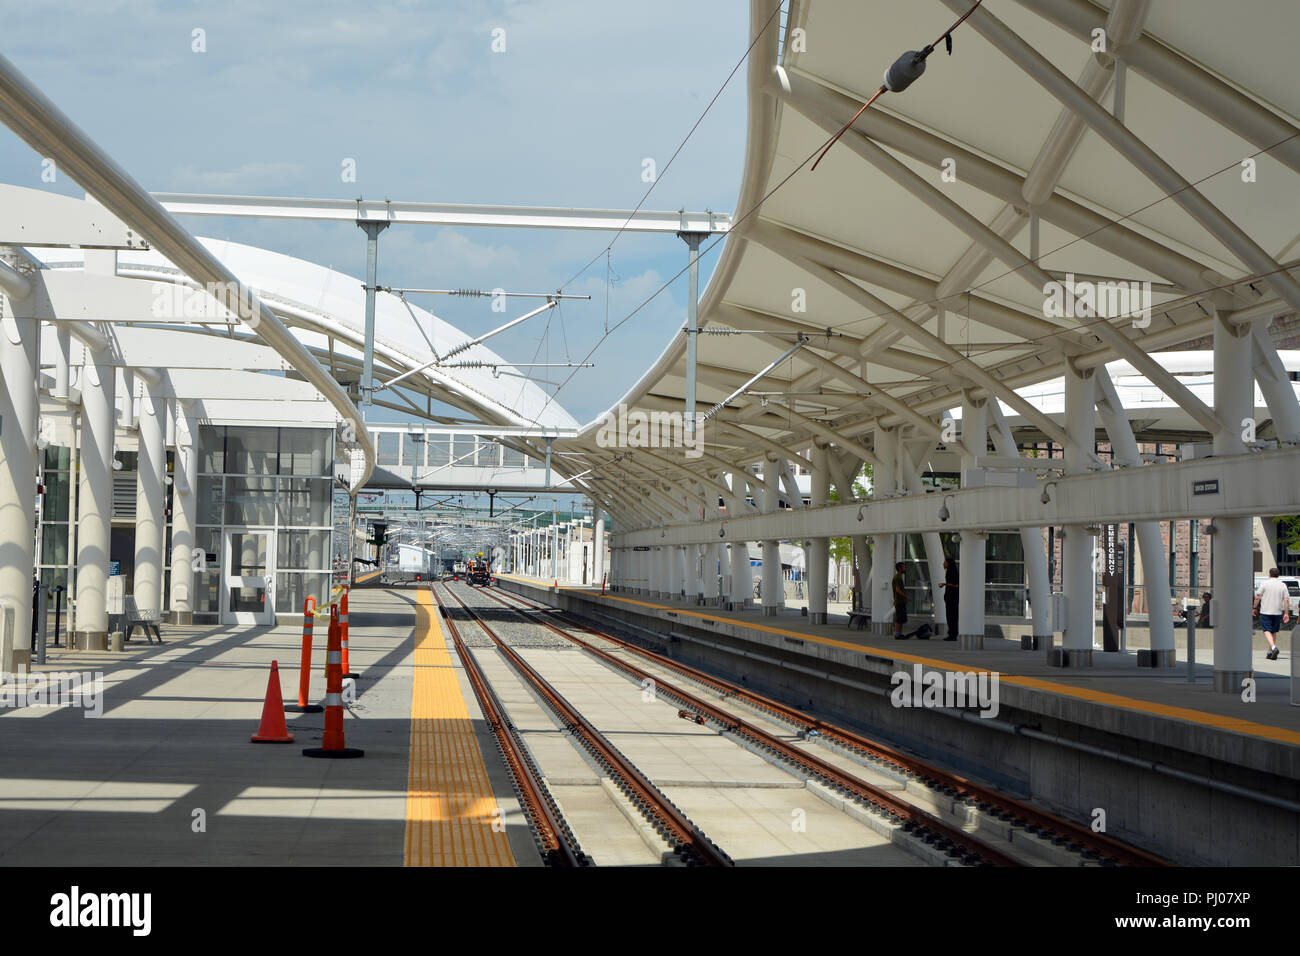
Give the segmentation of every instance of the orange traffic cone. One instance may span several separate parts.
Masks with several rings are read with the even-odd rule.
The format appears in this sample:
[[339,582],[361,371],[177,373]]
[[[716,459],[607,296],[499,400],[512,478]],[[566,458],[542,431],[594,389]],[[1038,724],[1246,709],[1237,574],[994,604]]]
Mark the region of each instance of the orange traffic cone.
[[289,734],[286,725],[277,661],[273,661],[271,667],[261,720],[257,734],[251,736],[251,742],[260,743],[289,743],[294,741],[293,735]]
[[349,652],[349,628],[348,601],[349,589],[345,585],[341,599],[340,627],[341,635],[342,661],[342,679],[355,679],[358,675],[350,671]]
[[345,747],[343,724],[341,641],[338,605],[333,605],[331,611],[326,662],[326,689],[325,722],[321,748],[303,748],[303,754],[310,757],[333,758],[353,758],[365,756],[363,750]]

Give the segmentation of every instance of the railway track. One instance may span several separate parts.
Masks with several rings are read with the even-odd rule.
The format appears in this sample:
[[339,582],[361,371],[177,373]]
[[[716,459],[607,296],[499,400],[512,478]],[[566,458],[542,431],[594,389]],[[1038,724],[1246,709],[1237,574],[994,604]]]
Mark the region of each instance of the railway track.
[[566,728],[582,744],[628,798],[651,822],[685,864],[714,867],[734,865],[732,860],[704,834],[639,770],[564,697],[495,632],[489,624],[447,585],[433,584],[431,588],[444,618],[453,632],[463,660],[472,658],[459,635],[448,607],[439,593],[439,587],[473,620],[515,671],[541,698]]
[[529,819],[534,836],[545,863],[549,866],[568,868],[590,865],[591,861],[582,851],[575,836],[566,824],[538,769],[506,711],[462,637],[455,622],[444,613],[444,618],[453,639],[454,646],[465,669],[488,724],[496,739],[502,756],[513,779],[523,808]]
[[[841,727],[826,722],[801,711],[582,623],[566,613],[512,593],[481,589],[484,594],[584,648],[623,672],[645,679],[648,673],[560,628],[550,618],[561,621],[565,627],[588,634],[711,691],[791,727],[808,740],[818,738],[877,767],[883,767],[938,794],[964,804],[966,808],[1027,832],[1099,866],[1169,866],[1168,862],[1086,827],[1059,817]],[[980,860],[1001,865],[1020,864],[886,790],[871,794],[869,785],[789,744],[748,725],[734,715],[676,688],[672,689],[693,713],[713,722],[716,727],[747,736],[803,769],[818,774],[837,788],[867,802],[927,837],[951,842],[964,862]]]

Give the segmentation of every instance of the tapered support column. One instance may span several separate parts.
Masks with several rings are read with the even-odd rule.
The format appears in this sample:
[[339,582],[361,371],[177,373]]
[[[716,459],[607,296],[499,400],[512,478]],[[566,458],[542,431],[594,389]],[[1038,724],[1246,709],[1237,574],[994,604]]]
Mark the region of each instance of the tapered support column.
[[[895,619],[895,604],[892,592],[892,581],[897,560],[896,535],[874,535],[872,539],[872,564],[871,583],[872,605],[872,631],[878,634],[892,633]],[[898,470],[899,438],[897,430],[878,428],[875,435],[875,454],[878,462],[873,471],[872,497],[883,500],[895,494],[898,487],[897,474]]]
[[[783,596],[783,585],[779,546],[779,541],[771,539],[762,541],[763,558],[761,598],[764,616],[776,616],[779,612]],[[776,514],[779,510],[780,476],[780,463],[765,457],[763,467],[763,489],[764,493],[763,508],[765,513]]]
[[[1213,518],[1217,531],[1213,543],[1212,592],[1217,613],[1213,634],[1215,691],[1240,694],[1243,680],[1253,675],[1251,619],[1253,602],[1253,517]],[[1227,323],[1223,313],[1216,311],[1214,330],[1214,393],[1216,414],[1227,427],[1214,437],[1213,449],[1216,456],[1240,455],[1247,451],[1241,433],[1253,421],[1252,339],[1248,329],[1239,329]]]
[[[1096,538],[1082,524],[1064,528],[1066,537],[1063,547],[1063,580],[1066,599],[1066,629],[1062,644],[1064,652],[1054,662],[1071,667],[1091,666],[1095,633],[1095,564]],[[1065,379],[1065,400],[1066,426],[1071,442],[1065,449],[1064,472],[1067,476],[1087,473],[1090,453],[1095,446],[1096,400],[1095,382],[1091,370],[1080,373],[1067,361]]]
[[166,406],[154,386],[146,385],[140,399],[134,571],[133,594],[137,608],[142,616],[152,619],[161,617],[163,554],[165,535],[165,501],[164,497]]
[[593,567],[592,584],[598,586],[602,584],[607,573],[605,516],[603,510],[593,502],[593,546],[592,555]]
[[187,402],[176,401],[175,406],[176,432],[173,485],[173,518],[169,609],[171,623],[187,625],[192,623],[194,607],[194,584],[196,553],[195,527],[197,514],[198,430],[197,422]]
[[[1023,650],[1045,650],[1051,646],[1054,634],[1051,628],[1050,599],[1050,582],[1042,528],[1038,526],[1026,526],[1020,532],[1023,554],[1028,583],[1032,633],[1020,641]],[[995,450],[1000,457],[1020,457],[1014,438],[998,406],[994,403],[989,406],[991,419],[990,432]]]
[[82,430],[80,457],[81,472],[77,503],[77,552],[75,641],[82,649],[104,649],[107,645],[107,613],[106,602],[112,505],[112,469],[115,423],[116,369],[107,363],[97,364],[92,360],[85,364],[81,378]]
[[[975,533],[982,530],[963,522],[963,517],[959,510],[955,515],[960,527],[959,562],[958,639],[962,649],[982,649],[985,635],[986,579],[986,563],[987,539]],[[968,399],[962,404],[962,479],[965,486],[975,468],[975,456],[984,454],[987,447],[989,412],[986,402],[975,402]]]
[[[746,541],[732,541],[730,547],[730,573],[731,577],[730,606],[732,610],[743,610],[751,603],[753,593],[752,574]],[[732,496],[729,500],[728,509],[730,517],[735,518],[744,513],[746,502],[746,489],[744,477],[741,473],[732,473],[730,477]]]
[[[31,630],[33,590],[36,465],[36,442],[39,408],[37,394],[39,324],[35,319],[13,318],[13,300],[6,294],[0,294],[0,391],[0,615],[7,608],[13,608],[14,632],[10,638],[0,634],[0,672],[27,671],[31,658]],[[16,287],[25,284],[13,279]]]
[[[1142,576],[1148,598],[1149,633],[1150,649],[1148,653],[1139,653],[1139,664],[1155,667],[1172,667],[1176,665],[1174,629],[1170,600],[1171,590],[1160,527],[1158,521],[1136,521],[1133,526],[1142,565]],[[1116,459],[1132,467],[1140,466],[1140,451],[1127,416],[1104,366],[1094,370],[1097,386],[1098,408]]]
[[705,604],[711,606],[718,606],[720,599],[720,569],[723,553],[723,546],[717,543],[713,543],[705,546],[704,550],[702,573],[702,596]]
[[[939,630],[938,625],[943,625],[943,635],[947,636],[956,632],[956,622],[951,622],[953,630],[949,631],[943,590],[938,586],[945,578],[944,557],[941,539],[937,532],[926,532],[921,535],[930,579],[934,610],[933,612],[936,634]],[[920,472],[912,462],[910,455],[905,452],[900,457],[900,469],[902,473],[903,483],[908,493],[914,495],[923,495],[925,491]]]
[[[830,538],[813,538],[808,553],[808,605],[811,624],[825,624],[827,619],[829,558]],[[813,507],[825,507],[829,502],[830,480],[827,449],[821,445],[815,445],[812,452],[813,472],[811,486],[811,503]]]

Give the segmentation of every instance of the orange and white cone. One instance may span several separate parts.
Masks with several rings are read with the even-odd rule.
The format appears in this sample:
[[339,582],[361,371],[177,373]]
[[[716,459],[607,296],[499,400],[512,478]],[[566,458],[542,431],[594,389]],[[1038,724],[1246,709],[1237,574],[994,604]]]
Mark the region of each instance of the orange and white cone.
[[342,594],[341,601],[340,617],[342,665],[342,678],[347,679],[356,679],[358,675],[350,671],[349,654],[349,627],[348,602],[349,588],[345,586]]
[[303,748],[303,754],[310,757],[331,758],[356,758],[365,756],[363,750],[345,747],[343,723],[341,642],[338,605],[331,606],[331,615],[326,663],[326,683],[325,724],[321,748]]
[[260,743],[290,743],[294,741],[293,735],[288,732],[284,715],[284,707],[278,669],[278,662],[273,660],[264,702],[263,712],[257,733],[251,736],[251,742]]
[[308,703],[313,638],[314,634],[315,598],[310,596],[305,599],[303,615],[304,619],[300,668],[299,690],[297,703],[283,706],[284,711],[298,713],[319,713],[324,709],[321,705]]

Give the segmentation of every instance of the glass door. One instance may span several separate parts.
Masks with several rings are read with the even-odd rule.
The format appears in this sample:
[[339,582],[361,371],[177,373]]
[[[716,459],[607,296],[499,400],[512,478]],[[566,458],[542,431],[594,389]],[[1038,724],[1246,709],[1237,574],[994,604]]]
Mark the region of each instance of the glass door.
[[244,531],[232,530],[225,533],[225,587],[223,591],[223,623],[249,625],[273,625],[275,621],[273,586],[274,578],[272,542],[273,531]]

